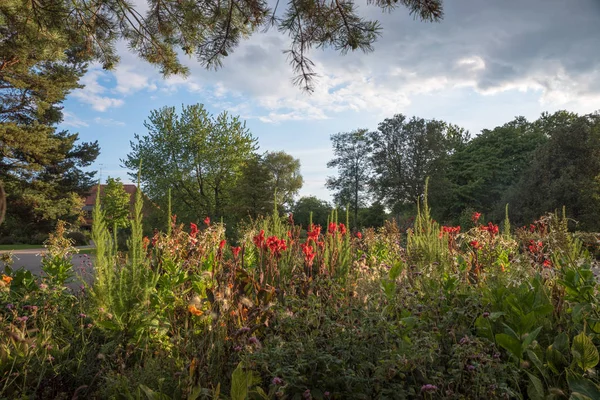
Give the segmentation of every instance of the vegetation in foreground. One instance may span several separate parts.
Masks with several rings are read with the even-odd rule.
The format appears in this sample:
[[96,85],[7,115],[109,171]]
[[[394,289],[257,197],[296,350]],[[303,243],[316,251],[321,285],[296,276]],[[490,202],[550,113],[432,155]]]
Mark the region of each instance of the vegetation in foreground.
[[471,226],[439,226],[430,218],[427,204],[422,204],[413,227],[404,234],[392,223],[377,231],[350,232],[333,212],[326,227],[311,225],[305,232],[289,217],[273,216],[247,226],[239,243],[230,246],[224,239],[224,225],[205,219],[203,227],[178,225],[174,215],[168,231],[149,238],[142,236],[141,216],[142,201],[139,191],[127,254],[119,253],[99,207],[95,209],[93,239],[97,245],[94,283],[73,294],[65,288],[74,273],[67,256],[72,247],[60,230],[51,237],[42,278],[7,268],[0,283],[0,398],[247,399],[363,399],[386,398],[465,399],[469,398],[600,399],[600,379],[596,374],[600,328],[598,292],[590,255],[566,229],[566,219],[551,214],[529,226],[512,230],[507,217],[503,227],[481,221],[479,213],[473,213]]

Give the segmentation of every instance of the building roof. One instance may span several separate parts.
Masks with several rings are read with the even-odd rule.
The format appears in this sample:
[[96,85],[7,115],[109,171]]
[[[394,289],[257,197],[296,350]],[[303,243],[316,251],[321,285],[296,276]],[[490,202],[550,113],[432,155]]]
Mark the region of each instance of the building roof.
[[[85,206],[94,206],[97,198],[98,185],[94,185],[91,189],[89,195],[85,199]],[[137,188],[134,184],[123,184],[124,189],[130,196],[130,203],[132,206],[135,202],[135,195]],[[102,184],[100,187],[100,195],[103,196],[106,185]]]

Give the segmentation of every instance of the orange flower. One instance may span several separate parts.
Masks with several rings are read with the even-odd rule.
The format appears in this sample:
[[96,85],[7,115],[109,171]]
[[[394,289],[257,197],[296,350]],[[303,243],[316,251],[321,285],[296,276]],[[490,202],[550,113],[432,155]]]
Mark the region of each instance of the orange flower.
[[189,305],[188,307],[188,311],[192,314],[196,316],[200,316],[203,315],[203,311],[197,308],[193,305]]
[[13,278],[9,276],[3,274],[2,276],[2,280],[5,284],[9,285],[11,282]]

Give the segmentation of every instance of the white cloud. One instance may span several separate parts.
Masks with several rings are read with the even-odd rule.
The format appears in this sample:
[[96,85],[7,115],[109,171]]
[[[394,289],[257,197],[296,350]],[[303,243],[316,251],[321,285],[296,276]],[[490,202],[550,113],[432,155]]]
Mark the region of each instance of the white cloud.
[[95,119],[94,117],[94,123],[105,126],[123,126],[127,125],[124,122],[116,120],[109,118],[96,117]]
[[98,82],[100,79],[105,77],[107,73],[102,71],[97,68],[93,68],[81,79],[81,83],[86,86],[82,89],[77,89],[71,95],[84,103],[89,104],[94,110],[103,112],[110,108],[122,106],[124,102],[122,99],[101,95],[108,90]]
[[63,125],[76,128],[84,127],[88,127],[90,125],[89,124],[72,113],[68,112],[64,111],[66,112],[63,112],[63,120],[62,125]]

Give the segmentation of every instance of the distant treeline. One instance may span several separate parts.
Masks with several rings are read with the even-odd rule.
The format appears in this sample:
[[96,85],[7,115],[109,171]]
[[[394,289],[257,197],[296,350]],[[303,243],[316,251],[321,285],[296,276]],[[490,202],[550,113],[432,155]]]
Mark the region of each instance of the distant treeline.
[[579,230],[598,230],[600,226],[600,113],[581,115],[565,111],[559,111],[552,114],[546,113],[532,123],[521,117],[490,130],[485,128],[480,135],[473,137],[462,128],[440,121],[397,115],[382,122],[374,133],[363,129],[331,135],[335,157],[328,165],[337,168],[337,175],[328,179],[328,187],[334,191],[335,202],[340,205],[349,204],[361,224],[376,225],[360,219],[360,210],[371,204],[378,207],[385,206],[392,216],[404,218],[414,215],[416,199],[423,196],[425,179],[429,177],[429,200],[433,215],[438,221],[448,224],[466,223],[474,210],[483,213],[486,219],[498,222],[504,218],[506,204],[509,204],[509,213],[513,225],[527,224],[544,214],[566,206],[567,216],[577,221]]

